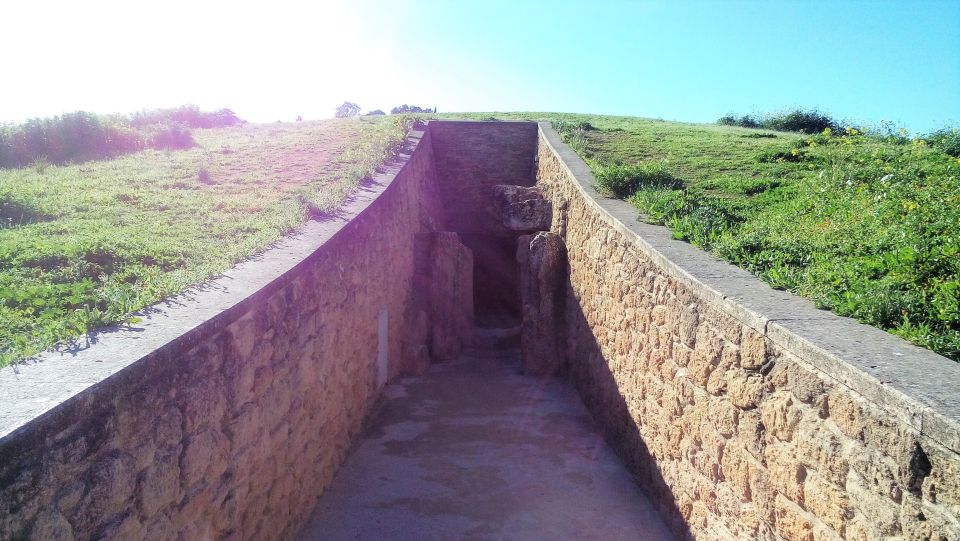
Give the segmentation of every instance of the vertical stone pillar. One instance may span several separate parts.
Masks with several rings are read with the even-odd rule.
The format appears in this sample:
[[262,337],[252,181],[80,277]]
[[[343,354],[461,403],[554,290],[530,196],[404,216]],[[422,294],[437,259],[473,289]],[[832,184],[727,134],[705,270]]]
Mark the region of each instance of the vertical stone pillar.
[[517,256],[520,269],[520,286],[522,302],[521,360],[524,373],[534,375],[555,375],[562,369],[564,360],[562,342],[563,337],[564,285],[566,273],[566,251],[562,238],[552,232],[541,232],[534,235],[524,235],[519,238]]
[[430,342],[430,352],[434,360],[449,360],[459,357],[464,347],[470,344],[474,325],[473,280],[473,256],[471,250],[461,243],[458,234],[451,232],[439,232],[434,235],[430,248],[429,265],[429,289],[428,293],[431,323]]
[[426,372],[431,363],[431,359],[428,345],[430,337],[429,317],[427,312],[409,306],[405,313],[405,330],[407,334],[403,339],[403,373],[410,375],[420,375]]

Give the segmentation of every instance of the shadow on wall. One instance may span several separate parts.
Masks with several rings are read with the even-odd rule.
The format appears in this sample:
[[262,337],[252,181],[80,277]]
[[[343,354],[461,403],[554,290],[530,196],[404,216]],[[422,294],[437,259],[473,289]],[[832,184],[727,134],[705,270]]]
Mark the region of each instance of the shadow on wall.
[[640,432],[637,421],[631,417],[628,405],[619,390],[618,384],[604,357],[598,342],[591,332],[587,320],[576,299],[568,271],[565,287],[566,309],[566,366],[569,378],[574,385],[587,408],[603,432],[605,440],[616,452],[641,488],[654,504],[664,522],[677,538],[686,540],[694,537],[679,508],[674,492],[661,475],[654,456],[650,452]]

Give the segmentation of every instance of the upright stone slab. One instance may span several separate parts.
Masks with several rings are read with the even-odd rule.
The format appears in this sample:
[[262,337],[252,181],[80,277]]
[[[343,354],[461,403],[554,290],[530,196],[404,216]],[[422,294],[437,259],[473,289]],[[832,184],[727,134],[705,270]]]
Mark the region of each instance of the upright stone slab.
[[431,315],[431,330],[430,351],[434,360],[449,360],[459,357],[464,347],[469,344],[473,329],[474,312],[473,297],[473,256],[471,250],[462,244],[457,233],[449,232],[438,232],[434,236],[430,249],[430,281],[429,300]]
[[521,359],[524,373],[532,375],[555,375],[562,369],[563,361],[561,344],[562,335],[564,300],[564,281],[566,270],[566,251],[563,241],[556,233],[541,232],[534,235],[524,235],[519,238],[517,256],[520,268],[520,283],[523,311],[521,338]]
[[405,317],[408,319],[406,329],[409,335],[404,339],[403,350],[404,359],[403,366],[403,373],[410,375],[420,375],[426,372],[431,363],[431,359],[428,346],[430,337],[429,315],[423,310],[408,309]]

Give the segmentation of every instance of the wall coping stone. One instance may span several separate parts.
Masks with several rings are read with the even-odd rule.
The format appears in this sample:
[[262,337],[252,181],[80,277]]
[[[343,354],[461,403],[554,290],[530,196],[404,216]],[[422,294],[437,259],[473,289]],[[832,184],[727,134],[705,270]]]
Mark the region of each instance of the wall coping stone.
[[960,453],[960,364],[884,331],[817,308],[808,300],[784,291],[775,290],[755,276],[688,243],[674,239],[669,228],[637,221],[638,210],[627,202],[604,197],[595,188],[596,182],[588,166],[560,137],[548,122],[539,122],[540,137],[561,161],[588,206],[594,209],[602,219],[645,253],[669,275],[678,280],[706,302],[721,308],[746,325],[761,333],[774,343],[811,364],[831,379],[853,390],[878,407],[905,422],[919,433],[941,444],[956,453]]
[[309,221],[291,235],[286,236],[262,253],[229,269],[220,276],[135,313],[142,320],[136,324],[108,327],[81,338],[82,346],[57,348],[40,354],[23,362],[0,369],[0,446],[13,438],[20,429],[27,430],[32,421],[64,414],[73,403],[91,399],[91,392],[108,401],[111,390],[123,388],[123,381],[131,375],[133,365],[153,360],[162,365],[177,361],[172,353],[184,351],[241,317],[260,298],[265,298],[288,283],[322,252],[321,248],[346,229],[351,222],[361,216],[388,189],[407,164],[424,136],[424,130],[416,129],[408,133],[403,150],[368,181],[362,183],[335,212],[321,220]]

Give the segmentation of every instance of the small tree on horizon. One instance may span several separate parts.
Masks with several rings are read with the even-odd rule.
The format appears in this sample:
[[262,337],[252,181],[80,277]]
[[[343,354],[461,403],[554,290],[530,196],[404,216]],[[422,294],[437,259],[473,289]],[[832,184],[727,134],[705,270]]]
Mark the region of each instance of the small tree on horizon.
[[424,108],[403,104],[403,105],[395,107],[391,109],[391,114],[397,114],[420,113],[432,113],[436,112],[436,109]]
[[352,117],[357,116],[361,108],[355,103],[346,101],[335,109],[335,118],[348,118]]

